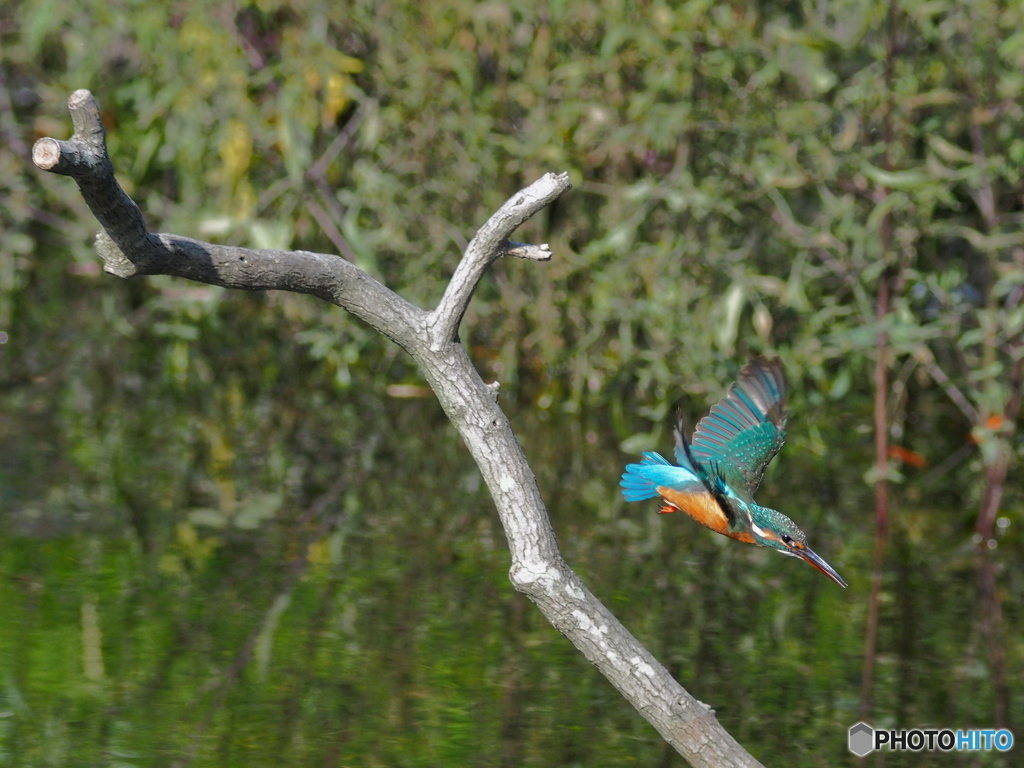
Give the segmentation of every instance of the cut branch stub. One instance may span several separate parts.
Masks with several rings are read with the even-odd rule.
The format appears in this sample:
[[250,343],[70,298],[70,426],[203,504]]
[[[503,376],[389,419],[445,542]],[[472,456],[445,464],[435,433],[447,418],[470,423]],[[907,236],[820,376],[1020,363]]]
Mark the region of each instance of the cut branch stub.
[[33,160],[38,167],[73,178],[90,210],[110,236],[123,251],[133,251],[145,247],[147,232],[141,211],[115,180],[112,164],[106,151],[105,134],[98,105],[89,90],[81,89],[74,92],[67,101],[75,131],[70,141],[62,141],[51,138],[40,138],[33,147]]
[[505,243],[499,251],[499,255],[504,256],[510,256],[522,259],[536,261],[547,261],[551,259],[553,254],[548,243],[534,245],[510,241]]

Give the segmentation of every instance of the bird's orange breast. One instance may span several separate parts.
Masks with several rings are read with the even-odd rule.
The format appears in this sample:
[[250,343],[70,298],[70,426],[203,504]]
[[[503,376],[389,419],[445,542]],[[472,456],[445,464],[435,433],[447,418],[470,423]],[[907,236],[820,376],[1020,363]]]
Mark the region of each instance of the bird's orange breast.
[[754,543],[753,537],[749,532],[743,531],[734,532],[729,530],[729,520],[719,501],[709,492],[705,490],[694,492],[684,492],[663,486],[657,488],[657,492],[669,505],[684,512],[699,523],[718,533],[745,543]]

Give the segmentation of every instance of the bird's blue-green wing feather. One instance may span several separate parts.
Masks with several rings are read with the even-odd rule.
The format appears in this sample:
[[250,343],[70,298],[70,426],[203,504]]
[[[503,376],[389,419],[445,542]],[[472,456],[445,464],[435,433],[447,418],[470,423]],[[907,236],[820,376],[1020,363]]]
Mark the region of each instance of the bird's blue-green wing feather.
[[743,501],[751,502],[766,467],[785,441],[785,382],[780,361],[757,358],[743,367],[738,378],[725,395],[697,425],[689,449],[694,460],[704,466],[714,464],[725,481]]

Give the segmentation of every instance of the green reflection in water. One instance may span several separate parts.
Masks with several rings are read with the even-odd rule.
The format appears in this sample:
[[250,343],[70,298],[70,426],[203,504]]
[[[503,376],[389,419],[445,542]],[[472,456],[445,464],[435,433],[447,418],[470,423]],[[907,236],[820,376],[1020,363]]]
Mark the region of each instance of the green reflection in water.
[[[431,400],[393,401],[362,394],[340,419],[310,413],[291,434],[260,443],[242,428],[216,438],[208,427],[202,450],[185,432],[165,450],[190,460],[159,462],[121,461],[121,495],[81,470],[31,456],[55,442],[17,441],[6,429],[3,450],[17,449],[18,492],[5,509],[6,536],[0,539],[0,697],[0,745],[9,764],[152,765],[566,765],[679,764],[645,723],[508,582],[506,545],[488,496],[466,452]],[[848,764],[844,731],[856,720],[870,544],[867,535],[868,491],[841,455],[791,451],[765,483],[766,502],[794,509],[852,584],[843,592],[798,563],[727,541],[682,518],[655,515],[655,505],[625,505],[616,485],[624,455],[614,446],[605,411],[563,418],[524,407],[512,418],[543,489],[564,554],[593,590],[697,697],[713,706],[729,731],[768,764],[782,752],[788,765]],[[982,724],[990,717],[987,675],[972,629],[974,585],[969,559],[942,567],[960,534],[946,512],[934,510],[939,537],[923,543],[900,527],[887,584],[878,706],[903,726]],[[305,442],[306,457],[268,468],[266,455]],[[188,502],[171,508],[148,496],[148,487]],[[122,451],[151,451],[147,436]],[[897,755],[892,765],[914,764]]]

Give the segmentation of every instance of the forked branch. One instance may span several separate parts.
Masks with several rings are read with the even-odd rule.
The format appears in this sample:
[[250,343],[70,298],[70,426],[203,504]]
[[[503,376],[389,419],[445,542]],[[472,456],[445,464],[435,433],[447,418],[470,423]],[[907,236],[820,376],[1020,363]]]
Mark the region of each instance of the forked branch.
[[549,247],[509,242],[510,233],[571,187],[567,174],[548,174],[512,197],[484,225],[469,244],[437,308],[429,313],[412,305],[341,257],[297,251],[255,250],[221,246],[177,236],[147,233],[141,212],[115,181],[96,104],[89,91],[79,90],[68,100],[76,132],[71,140],[40,139],[32,153],[38,167],[73,177],[104,230],[96,240],[107,271],[121,277],[163,274],[244,290],[278,289],[308,293],[345,308],[402,346],[417,363],[476,461],[492,495],[510,547],[512,584],[536,603],[548,620],[586,656],[677,751],[698,768],[752,768],[760,765],[720,726],[712,710],[692,697],[586,587],[561,557],[535,478],[490,385],[483,382],[457,337],[459,323],[482,276],[497,257],[508,255],[540,261],[551,258]]

